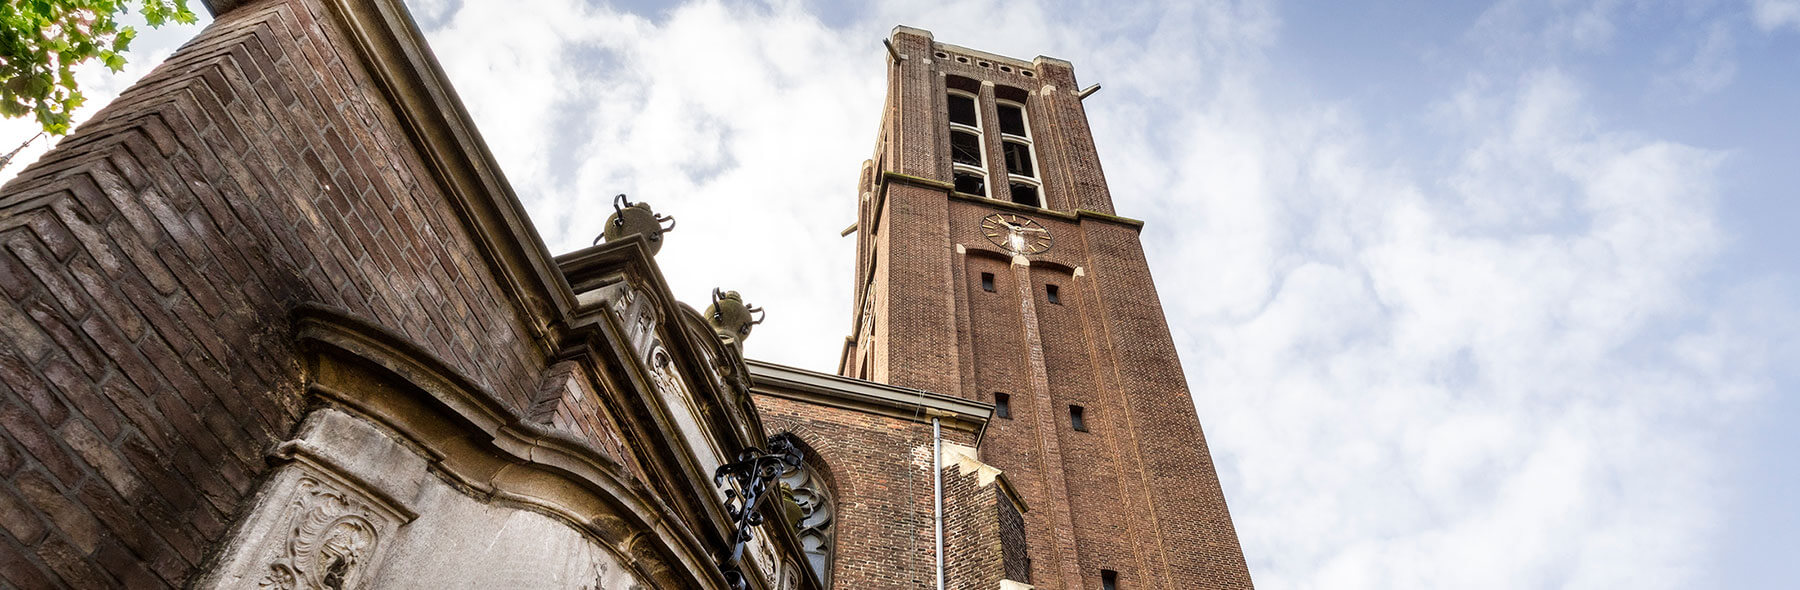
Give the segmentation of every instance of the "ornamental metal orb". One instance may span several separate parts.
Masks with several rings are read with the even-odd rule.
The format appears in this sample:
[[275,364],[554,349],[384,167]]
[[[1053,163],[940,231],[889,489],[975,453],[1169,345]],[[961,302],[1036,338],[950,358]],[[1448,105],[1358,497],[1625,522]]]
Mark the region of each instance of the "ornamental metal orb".
[[608,242],[616,241],[632,235],[643,235],[650,254],[654,256],[662,246],[662,234],[671,231],[675,228],[675,221],[672,217],[656,214],[646,202],[631,203],[624,194],[618,194],[614,200],[615,213],[609,216],[601,236],[595,243],[603,239]]
[[723,292],[715,287],[712,304],[705,311],[706,318],[715,333],[728,344],[740,345],[749,335],[754,325],[762,323],[765,317],[763,309],[745,304],[740,294],[735,291]]

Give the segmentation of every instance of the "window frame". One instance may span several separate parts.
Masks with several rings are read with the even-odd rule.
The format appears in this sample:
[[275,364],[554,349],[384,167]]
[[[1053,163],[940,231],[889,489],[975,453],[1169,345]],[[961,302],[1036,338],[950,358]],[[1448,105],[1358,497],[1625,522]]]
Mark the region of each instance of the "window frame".
[[[1031,205],[1015,200],[1012,195],[1012,184],[1016,183],[1030,186],[1036,194],[1037,208],[1046,208],[1042,177],[1042,168],[1032,134],[1032,124],[1030,111],[1025,103],[1006,99],[995,99],[996,111],[1003,107],[1010,107],[1018,109],[1025,134],[1021,135],[1006,132],[1002,127],[996,129],[1003,145],[1003,157],[1005,153],[1004,144],[1008,142],[1020,144],[1025,148],[1032,176],[1014,174],[1006,161],[1000,162],[1008,177],[1006,200],[1016,204]],[[993,188],[989,182],[990,193]]]
[[[984,129],[986,122],[983,118],[980,95],[956,88],[945,88],[946,121],[951,159],[952,185],[956,184],[955,179],[958,174],[966,174],[978,177],[982,183],[983,193],[976,195],[986,198],[993,194],[994,186],[985,167],[988,162],[986,151],[987,138]],[[981,156],[981,165],[972,165],[955,161],[954,157],[955,143],[952,134],[959,131],[971,134],[977,138],[976,148]],[[950,120],[949,109],[951,96],[965,97],[972,101],[974,106],[975,122],[974,126]]]

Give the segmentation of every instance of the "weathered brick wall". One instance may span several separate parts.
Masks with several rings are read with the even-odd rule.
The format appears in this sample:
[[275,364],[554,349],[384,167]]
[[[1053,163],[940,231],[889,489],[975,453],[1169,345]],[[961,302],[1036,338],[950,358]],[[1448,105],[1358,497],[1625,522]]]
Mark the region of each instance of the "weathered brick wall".
[[301,412],[300,368],[287,331],[290,308],[306,301],[340,307],[404,335],[522,411],[543,367],[539,354],[444,196],[328,14],[311,0],[268,0],[228,13],[0,192],[0,492],[0,579],[14,587],[177,587],[190,578],[242,508],[266,468],[262,455],[271,443],[286,437]]
[[[767,395],[756,395],[755,402],[768,433],[791,432],[814,451],[823,464],[837,502],[836,549],[832,580],[833,588],[870,589],[922,589],[934,584],[934,528],[931,463],[932,436],[930,424],[796,401]],[[973,445],[973,434],[946,428],[943,432],[946,442]]]
[[956,464],[947,464],[941,472],[943,478],[945,523],[946,587],[955,590],[993,590],[1006,573],[1001,533],[1001,504],[1009,503],[999,483],[990,480],[984,485],[978,473],[966,473]]
[[996,509],[998,513],[998,534],[1001,546],[1005,579],[1029,583],[1031,578],[1024,521],[1020,509],[1013,501],[997,501]]

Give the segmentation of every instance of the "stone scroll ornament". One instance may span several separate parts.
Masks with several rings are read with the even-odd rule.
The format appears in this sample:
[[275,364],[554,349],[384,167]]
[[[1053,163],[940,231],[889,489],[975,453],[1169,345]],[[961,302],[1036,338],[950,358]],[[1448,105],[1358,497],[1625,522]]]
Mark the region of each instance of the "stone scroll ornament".
[[260,584],[261,588],[285,590],[342,590],[359,587],[366,570],[363,565],[374,552],[379,541],[378,528],[371,519],[370,509],[343,493],[309,476],[298,481],[298,491],[286,512],[289,519],[285,543]]
[[595,239],[594,245],[602,241],[613,242],[632,235],[643,235],[652,257],[658,252],[662,246],[662,234],[671,231],[676,227],[674,218],[656,213],[645,202],[631,203],[623,193],[615,197],[614,205],[615,211],[608,219],[603,229],[602,235]]
[[[792,497],[784,497],[779,481],[782,474],[799,467],[803,460],[803,454],[788,435],[779,434],[769,438],[768,451],[750,446],[738,454],[736,461],[721,466],[715,471],[714,484],[724,490],[726,508],[734,524],[730,550],[719,562],[720,570],[733,590],[747,590],[748,582],[741,568],[741,561],[746,548],[752,539],[754,528],[765,521],[761,508],[772,499],[781,503],[780,510],[795,512]],[[791,521],[798,521],[791,513],[788,517]]]

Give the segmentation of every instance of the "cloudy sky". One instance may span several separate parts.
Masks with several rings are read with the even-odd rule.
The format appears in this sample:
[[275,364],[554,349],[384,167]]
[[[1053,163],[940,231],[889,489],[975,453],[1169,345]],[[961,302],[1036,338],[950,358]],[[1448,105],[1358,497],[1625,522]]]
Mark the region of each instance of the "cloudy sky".
[[[1387,4],[1170,1],[1165,3],[956,1],[695,3],[411,0],[415,15],[553,253],[582,248],[598,233],[612,194],[625,192],[681,219],[659,259],[678,295],[699,306],[714,285],[742,291],[771,316],[748,344],[752,356],[830,372],[849,324],[852,242],[837,232],[853,221],[856,172],[874,144],[884,64],[880,40],[895,23],[931,29],[941,41],[1028,59],[1041,54],[1072,60],[1083,83],[1105,87],[1086,102],[1120,214],[1152,220],[1142,234],[1254,577],[1262,588],[1791,588],[1800,577],[1800,423],[1799,268],[1800,210],[1800,0],[1397,2]],[[81,79],[99,104],[192,34],[191,28],[143,34],[125,76],[86,72]],[[0,151],[31,135],[28,123],[0,122]]]

